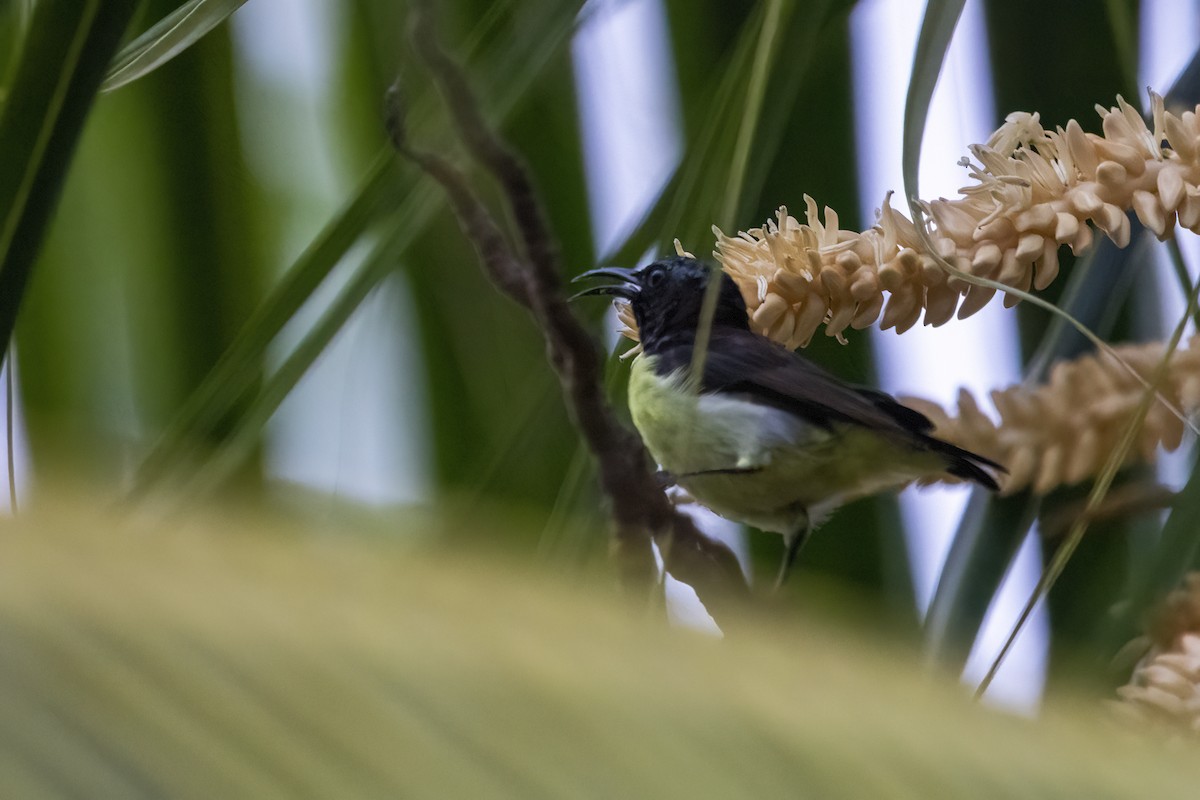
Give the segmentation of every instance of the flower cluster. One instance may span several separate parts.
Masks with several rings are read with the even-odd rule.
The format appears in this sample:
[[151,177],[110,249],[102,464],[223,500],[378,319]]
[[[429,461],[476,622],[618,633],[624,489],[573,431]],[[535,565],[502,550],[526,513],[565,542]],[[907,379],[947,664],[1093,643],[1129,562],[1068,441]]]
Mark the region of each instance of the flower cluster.
[[[1092,224],[1123,248],[1130,239],[1129,209],[1161,239],[1171,235],[1176,224],[1194,231],[1200,229],[1200,122],[1195,111],[1168,112],[1161,97],[1151,92],[1153,129],[1119,96],[1115,108],[1098,107],[1104,134],[1086,133],[1074,119],[1054,130],[1043,129],[1037,114],[1013,113],[985,144],[970,147],[974,160],[962,159],[972,181],[956,200],[940,199],[918,203],[931,223],[930,240],[937,254],[963,272],[1023,290],[1045,288],[1057,277],[1059,246],[1066,244],[1077,254],[1093,242]],[[805,195],[805,222],[800,222],[783,208],[764,226],[731,237],[716,229],[716,257],[743,290],[755,329],[792,348],[806,344],[823,323],[829,336],[840,336],[848,328],[862,329],[880,320],[882,328],[904,332],[924,317],[924,324],[937,325],[975,313],[990,301],[996,291],[956,278],[937,264],[913,222],[892,208],[888,194],[872,228],[862,233],[840,229],[836,212],[825,207],[823,222],[815,201]],[[1007,294],[1005,303],[1015,305],[1016,298]]]
[[[1002,478],[1003,492],[1010,493],[1027,488],[1042,494],[1064,484],[1073,484],[1095,476],[1113,451],[1144,395],[1145,387],[1111,354],[1093,354],[1054,365],[1045,384],[1038,386],[1015,385],[990,393],[999,417],[997,421],[986,415],[970,392],[961,389],[954,417],[936,403],[907,397],[904,402],[928,416],[934,423],[936,436],[1005,464],[1010,473]],[[1172,405],[1188,414],[1200,408],[1200,337],[1195,337],[1187,348],[1174,351],[1159,392]],[[1128,457],[1129,462],[1152,462],[1159,447],[1171,450],[1179,446],[1186,426],[1160,399],[1151,406]],[[1116,355],[1144,379],[1149,381],[1165,351],[1162,343],[1114,347]]]
[[1172,594],[1151,631],[1152,647],[1136,668],[1129,684],[1117,690],[1123,701],[1118,706],[1121,711],[1137,720],[1166,723],[1200,735],[1200,573],[1191,573],[1185,588]]

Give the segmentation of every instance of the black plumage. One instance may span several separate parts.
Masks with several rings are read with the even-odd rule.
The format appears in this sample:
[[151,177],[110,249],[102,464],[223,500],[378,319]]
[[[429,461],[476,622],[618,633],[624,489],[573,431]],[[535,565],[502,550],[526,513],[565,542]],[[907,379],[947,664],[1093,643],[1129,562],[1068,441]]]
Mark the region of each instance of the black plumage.
[[[844,382],[800,356],[746,328],[738,329],[724,326],[711,332],[700,387],[702,393],[721,392],[768,405],[799,416],[810,423],[829,430],[839,424],[869,428],[878,435],[902,441],[914,448],[924,449],[946,456],[948,474],[973,481],[992,490],[999,489],[996,480],[983,468],[1002,469],[998,463],[931,436],[933,423],[921,413],[902,404],[882,391],[854,386]],[[658,356],[654,368],[663,375],[691,365],[694,354],[694,337],[678,337],[673,340],[644,345],[648,353]]]
[[625,283],[583,292],[612,294],[630,300],[638,323],[641,345],[647,354],[656,356],[655,369],[662,376],[692,366],[705,290],[711,275],[718,275],[721,283],[713,315],[700,386],[700,391],[729,393],[792,413],[815,425],[828,429],[837,424],[860,426],[913,447],[944,455],[947,473],[997,491],[998,485],[988,469],[1003,471],[1002,465],[930,435],[934,424],[923,414],[902,404],[886,392],[845,383],[791,350],[751,331],[745,301],[731,277],[685,255],[660,260],[640,270],[602,269],[587,274],[622,279]]
[[[581,293],[614,295],[631,301],[645,358],[636,362],[630,386],[632,415],[653,454],[698,499],[720,513],[784,534],[787,546],[779,577],[781,582],[812,528],[813,520],[841,502],[940,474],[966,479],[992,490],[999,488],[992,471],[1004,471],[1000,464],[935,437],[931,420],[882,391],[848,384],[780,345],[752,331],[744,299],[732,278],[689,257],[675,256],[640,269],[602,268],[580,276],[616,278],[620,283],[597,287]],[[714,275],[719,282],[707,338],[699,334],[707,292]],[[698,361],[703,365],[698,381],[693,373]]]

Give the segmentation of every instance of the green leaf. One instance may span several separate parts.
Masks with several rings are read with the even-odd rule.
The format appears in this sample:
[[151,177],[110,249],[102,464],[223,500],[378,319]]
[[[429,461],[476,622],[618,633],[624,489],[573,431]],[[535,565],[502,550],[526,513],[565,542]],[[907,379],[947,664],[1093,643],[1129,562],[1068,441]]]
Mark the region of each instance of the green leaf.
[[[141,462],[129,497],[136,500],[156,483],[171,477],[170,473],[195,451],[196,444],[233,410],[234,405],[255,387],[269,345],[371,224],[387,216],[392,220],[385,237],[391,242],[411,243],[441,205],[441,196],[426,179],[415,179],[413,171],[399,172],[391,147],[384,147],[350,201],[325,228],[251,316],[230,347]],[[527,32],[534,39],[520,45],[508,43],[485,54],[494,66],[480,78],[485,83],[479,95],[492,101],[487,104],[501,119],[511,112],[537,76],[566,43],[575,23],[575,14],[566,4],[558,3],[552,12],[538,17],[539,26]],[[317,338],[306,338],[302,356],[306,369],[321,352],[313,343],[330,341],[336,330],[325,327]],[[283,398],[274,396],[270,378],[263,396],[253,402],[254,409],[275,408]],[[357,287],[365,272],[378,281],[385,273],[375,272],[369,261],[349,280]],[[433,106],[415,103],[414,120],[424,120],[434,116]],[[491,14],[483,16],[478,24],[489,28],[496,23]],[[246,435],[242,421],[233,421],[238,437]],[[404,249],[393,244],[390,257],[397,259]],[[340,319],[344,323],[354,309],[346,308]],[[289,360],[290,369],[299,369],[301,362]],[[259,410],[251,416],[259,420]]]
[[902,166],[904,187],[908,200],[919,197],[919,166],[923,136],[932,97],[956,26],[966,0],[928,0],[916,47],[906,100],[904,117]]
[[[9,798],[529,797],[708,798],[712,797],[885,798],[1182,798],[1194,796],[1200,764],[1189,752],[1099,721],[1095,708],[1063,704],[1042,720],[1016,720],[964,703],[955,686],[929,680],[909,653],[885,641],[806,620],[799,636],[795,616],[766,615],[719,648],[704,637],[666,635],[595,581],[571,581],[458,551],[442,560],[351,529],[315,534],[257,517],[128,530],[97,519],[91,499],[54,496],[55,516],[8,530],[0,570],[0,782]],[[445,520],[389,514],[381,522],[414,538],[437,534]],[[505,538],[520,522],[489,513],[461,520]]]
[[[983,490],[973,492],[967,511],[956,530],[947,559],[931,601],[926,620],[926,647],[931,660],[951,670],[961,670],[977,637],[988,608],[1039,511],[1041,498],[1026,491],[1008,498],[993,498]],[[1122,251],[1106,238],[1073,266],[1061,304],[1070,314],[1105,336],[1110,332],[1130,290],[1136,271],[1128,268],[1137,255],[1137,246]],[[1076,356],[1090,349],[1090,342],[1064,319],[1056,316],[1026,370],[1027,381],[1041,381],[1052,363]]]
[[134,0],[88,0],[47,0],[37,5],[0,123],[0,351],[7,349],[45,229],[58,200],[73,152],[103,75],[103,71],[116,48],[134,11]]
[[203,460],[189,480],[183,493],[185,501],[201,499],[221,485],[253,451],[259,440],[263,428],[287,396],[379,282],[394,270],[399,255],[408,243],[404,230],[376,248],[278,369],[268,377],[248,408],[238,418],[232,431],[222,442],[217,452]]
[[792,3],[781,0],[766,0],[752,67],[745,93],[745,103],[733,150],[723,208],[716,224],[723,227],[730,227],[737,224],[737,213],[758,123],[762,114],[767,85],[780,49],[780,30],[794,10]]
[[0,83],[0,113],[3,108],[3,103],[7,95],[7,88],[11,73],[20,55],[31,15],[31,0],[6,0],[0,3],[0,55]]
[[[793,113],[796,97],[808,76],[821,36],[830,34],[829,22],[845,9],[838,2],[808,3],[800,14],[787,3],[780,7],[778,20],[771,24],[766,4],[758,4],[745,20],[730,51],[712,73],[712,82],[692,96],[708,98],[698,127],[689,133],[679,168],[634,230],[601,262],[633,263],[651,248],[669,244],[674,237],[699,254],[711,239],[711,226],[717,221],[726,227],[749,226],[741,216],[757,203],[767,167],[777,159],[784,138],[783,133]],[[773,65],[768,103],[755,101],[762,84],[759,53],[764,40],[768,43],[766,60]],[[768,47],[776,39],[770,25],[783,26],[784,49]],[[746,142],[753,142],[747,161]],[[714,165],[729,165],[728,169],[714,169]]]
[[1181,585],[1184,577],[1189,572],[1200,568],[1200,460],[1197,460],[1187,483],[1179,493],[1162,531],[1160,540],[1149,570],[1136,578],[1127,607],[1120,618],[1119,637],[1112,642],[1118,644],[1135,634],[1135,627],[1145,612],[1168,593]]
[[136,498],[155,481],[162,479],[178,458],[207,431],[213,429],[258,380],[267,347],[292,316],[308,299],[364,231],[403,195],[393,155],[389,147],[378,156],[349,202],[325,227],[287,272],[265,301],[257,307],[221,358],[185,403],[171,423],[145,457],[135,475],[131,498]]
[[951,672],[961,672],[977,638],[981,624],[1008,569],[1035,521],[1040,505],[1039,498],[1026,492],[1009,497],[997,497],[986,491],[974,491],[953,539],[925,619],[926,650],[931,661]]
[[[979,499],[977,492],[955,535],[948,560],[936,589],[927,620],[927,646],[931,659],[951,669],[961,669],[982,624],[983,616],[1038,511],[1040,499],[1029,494],[993,501],[988,512],[989,501]],[[1042,381],[1053,363],[1093,350],[1093,345],[1066,316],[1108,338],[1116,326],[1138,271],[1136,266],[1146,259],[1147,242],[1137,218],[1131,218],[1131,239],[1136,244],[1121,251],[1105,237],[1084,257],[1075,263],[1059,304],[1068,315],[1054,315],[1026,369],[1026,381]],[[1187,72],[1170,94],[1187,91]],[[916,158],[905,165],[915,180]],[[1025,509],[1018,510],[1024,497]]]
[[[1163,529],[1155,554],[1149,559],[1145,569],[1132,575],[1128,600],[1119,608],[1103,637],[1106,651],[1114,652],[1137,633],[1145,615],[1172,590],[1179,586],[1186,572],[1200,568],[1200,458],[1194,465],[1186,486],[1179,493]],[[1200,100],[1200,50],[1197,51],[1166,97],[1167,106],[1191,106]],[[1172,254],[1183,290],[1187,292],[1190,279],[1182,265],[1182,257],[1176,246]]]
[[117,55],[110,67],[101,90],[105,92],[112,91],[147,75],[177,56],[231,16],[247,0],[189,0],[127,45]]

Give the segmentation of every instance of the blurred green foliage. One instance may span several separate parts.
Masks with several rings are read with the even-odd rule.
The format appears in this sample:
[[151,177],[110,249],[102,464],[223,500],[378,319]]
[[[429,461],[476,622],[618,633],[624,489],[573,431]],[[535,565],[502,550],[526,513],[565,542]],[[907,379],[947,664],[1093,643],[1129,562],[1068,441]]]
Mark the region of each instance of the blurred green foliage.
[[[395,538],[346,537],[346,528],[298,530],[264,518],[181,518],[168,530],[99,519],[86,495],[56,495],[55,511],[25,517],[0,544],[0,699],[0,777],[6,796],[26,798],[255,797],[630,797],[964,798],[1190,797],[1200,775],[1191,753],[1122,731],[1102,710],[1062,696],[1034,723],[973,706],[956,688],[927,680],[913,651],[880,640],[858,639],[809,615],[737,620],[728,645],[644,624],[598,575],[554,578],[499,554],[438,560]],[[435,539],[442,522],[430,518],[411,527]],[[504,526],[490,516],[473,520],[500,535]]]
[[[328,4],[330,91],[321,107],[253,76],[251,48],[223,23],[160,68],[108,94],[78,98],[81,143],[54,156],[67,179],[23,297],[16,341],[22,396],[37,479],[81,471],[116,494],[126,489],[131,467],[153,455],[140,487],[185,489],[191,498],[236,495],[256,507],[290,506],[295,496],[267,482],[260,450],[263,426],[376,285],[397,276],[412,296],[413,317],[404,322],[422,357],[407,380],[427,399],[431,508],[484,512],[524,522],[497,530],[474,523],[438,529],[444,545],[472,552],[482,541],[572,567],[604,555],[600,499],[545,359],[541,337],[523,312],[497,297],[433,185],[389,157],[379,118],[380,97],[399,72],[408,97],[413,138],[456,155],[444,112],[404,41],[405,8],[387,0]],[[681,99],[684,157],[661,197],[611,258],[626,264],[650,250],[668,251],[675,236],[699,255],[708,250],[713,222],[737,229],[758,226],[781,204],[800,209],[804,192],[839,210],[843,227],[864,227],[856,186],[847,2],[791,0],[769,3],[671,0],[665,4]],[[438,4],[446,47],[463,60],[489,117],[527,160],[538,183],[565,262],[574,271],[593,265],[595,245],[590,228],[570,47],[580,4],[564,0],[457,0]],[[1085,14],[1070,6],[1023,2],[986,2],[998,120],[1011,110],[1037,110],[1050,125],[1076,117],[1092,128],[1092,104],[1137,95],[1127,68],[1137,47],[1135,4],[1113,2]],[[788,601],[907,639],[919,636],[907,557],[893,497],[847,507],[824,526],[807,552]],[[1137,621],[1127,615],[1117,632],[1099,630],[1125,585],[1139,586],[1142,609],[1196,556],[1195,492],[1167,528],[1174,561],[1147,556],[1145,520],[1117,520],[1088,542],[1051,601],[1052,626],[1076,633],[1056,639],[1055,665],[1099,671]],[[1026,509],[1012,502],[960,539],[961,570],[943,585],[947,664],[960,667],[1022,531],[1011,527]],[[262,153],[276,151],[275,170],[319,129],[336,176],[331,185],[300,185],[272,173]],[[48,56],[24,51],[28,3],[0,3],[0,88],[12,99],[21,73],[6,62]],[[871,355],[862,334],[845,346],[821,337],[808,354],[852,382],[871,383]],[[1104,300],[1114,340],[1129,333],[1130,306],[1108,280],[1081,285],[1084,300]],[[754,61],[768,17],[780,25],[765,82],[754,85]],[[1043,311],[1018,309],[1026,354],[1043,342],[1049,321]],[[173,1],[146,2],[125,40],[177,8]],[[755,536],[750,545],[760,567],[778,559],[778,539]],[[754,132],[743,175],[730,175],[741,131]],[[93,93],[111,57],[80,66]],[[26,152],[0,137],[0,158],[16,165]],[[613,363],[613,395],[620,404],[624,368]],[[756,92],[766,98],[756,119],[746,120]],[[196,4],[222,16],[234,3]],[[985,533],[1006,523],[1011,541]],[[480,191],[495,202],[495,188],[481,178]],[[339,298],[322,307],[317,291]],[[33,252],[43,238],[21,240]]]

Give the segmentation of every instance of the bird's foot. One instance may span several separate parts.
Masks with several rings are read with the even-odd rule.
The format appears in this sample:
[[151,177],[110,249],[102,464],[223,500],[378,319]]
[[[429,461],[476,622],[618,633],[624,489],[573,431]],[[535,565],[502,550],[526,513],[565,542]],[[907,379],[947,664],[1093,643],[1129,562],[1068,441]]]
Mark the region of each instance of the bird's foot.
[[665,490],[678,483],[675,475],[669,471],[660,469],[655,472],[654,476],[656,484],[660,489]]

